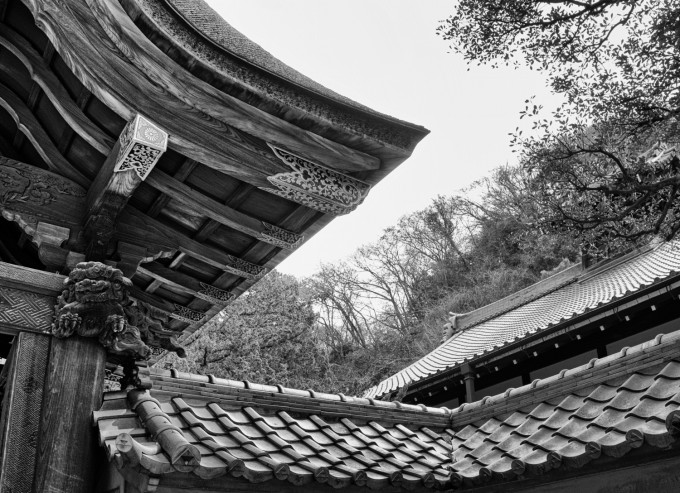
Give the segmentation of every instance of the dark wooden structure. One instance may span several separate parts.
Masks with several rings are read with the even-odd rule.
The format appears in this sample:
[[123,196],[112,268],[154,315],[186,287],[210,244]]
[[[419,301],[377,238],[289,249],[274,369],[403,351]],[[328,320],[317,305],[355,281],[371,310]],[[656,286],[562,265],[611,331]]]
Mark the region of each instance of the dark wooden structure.
[[90,419],[102,402],[105,371],[124,367],[123,388],[146,388],[150,383],[137,375],[139,361],[153,363],[166,351],[183,352],[180,343],[336,216],[349,213],[360,205],[374,185],[408,157],[428,130],[373,111],[327,89],[286,66],[236,31],[201,1],[171,0],[0,0],[0,334],[0,355],[7,360],[0,379],[3,395],[1,427],[0,492],[91,492],[102,471]]

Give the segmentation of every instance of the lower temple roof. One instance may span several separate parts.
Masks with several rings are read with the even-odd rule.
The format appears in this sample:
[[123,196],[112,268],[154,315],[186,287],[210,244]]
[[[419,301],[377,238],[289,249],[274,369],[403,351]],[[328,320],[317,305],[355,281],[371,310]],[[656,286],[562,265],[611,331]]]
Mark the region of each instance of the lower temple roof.
[[660,450],[680,452],[680,330],[606,357],[516,389],[453,409],[435,408],[253,384],[171,371],[151,370],[152,391],[115,392],[107,394],[101,410],[93,414],[103,447],[122,473],[131,468],[162,481],[180,476],[198,487],[206,480],[227,490],[231,481],[252,482],[283,481],[315,490],[320,483],[335,487],[366,486],[372,489],[455,489],[520,480],[546,474],[553,481],[590,463],[616,468],[618,459],[627,454],[635,459]]
[[508,297],[469,313],[457,316],[456,329],[450,338],[419,360],[367,390],[364,396],[379,398],[404,387],[437,376],[466,362],[470,362],[542,332],[572,323],[581,317],[589,315],[637,294],[644,289],[666,282],[677,277],[680,272],[680,242],[674,240],[635,251],[620,258],[597,265],[582,272],[573,268],[566,272],[555,275]]

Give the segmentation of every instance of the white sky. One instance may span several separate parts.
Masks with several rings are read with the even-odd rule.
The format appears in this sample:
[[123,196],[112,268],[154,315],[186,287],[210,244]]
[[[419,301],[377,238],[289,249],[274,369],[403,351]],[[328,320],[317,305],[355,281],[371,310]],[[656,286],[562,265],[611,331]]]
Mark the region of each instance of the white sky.
[[446,18],[453,7],[452,0],[207,0],[230,24],[288,65],[329,88],[376,110],[428,128],[431,132],[418,146],[411,157],[373,189],[364,203],[355,212],[337,218],[278,266],[279,271],[301,276],[313,274],[321,263],[335,262],[351,254],[358,246],[375,240],[384,228],[394,224],[403,215],[425,207],[439,194],[448,195],[482,177],[495,167],[513,161],[508,134],[519,124],[519,112],[532,94],[547,107],[558,101],[545,90],[545,79],[539,74],[511,69],[499,70],[466,66],[461,57],[448,53],[448,46],[435,32],[439,20]]

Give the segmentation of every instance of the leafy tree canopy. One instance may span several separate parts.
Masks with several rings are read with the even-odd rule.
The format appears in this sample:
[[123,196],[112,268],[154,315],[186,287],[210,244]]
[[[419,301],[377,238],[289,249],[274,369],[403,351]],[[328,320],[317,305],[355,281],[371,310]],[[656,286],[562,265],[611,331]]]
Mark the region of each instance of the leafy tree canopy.
[[529,98],[521,117],[534,117],[534,132],[529,138],[516,131],[512,142],[531,181],[532,201],[541,206],[532,219],[545,225],[578,231],[588,243],[607,244],[647,239],[649,235],[658,234],[670,238],[680,230],[680,212],[678,197],[680,182],[677,152],[680,103],[680,4],[675,0],[459,0],[454,14],[439,25],[438,33],[472,64],[527,66],[544,73],[552,90],[564,96],[566,102],[548,119],[540,119],[540,105]]

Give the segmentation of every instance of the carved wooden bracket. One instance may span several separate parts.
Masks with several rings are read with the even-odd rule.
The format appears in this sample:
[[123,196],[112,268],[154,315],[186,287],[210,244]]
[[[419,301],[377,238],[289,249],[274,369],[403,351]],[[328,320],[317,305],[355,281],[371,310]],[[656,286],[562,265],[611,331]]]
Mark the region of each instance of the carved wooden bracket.
[[371,187],[369,184],[326,167],[312,162],[289,152],[269,144],[275,155],[294,171],[281,173],[268,177],[269,182],[277,188],[263,188],[264,190],[322,212],[337,215],[348,214],[364,201]]
[[241,277],[249,279],[259,279],[267,273],[267,268],[256,264],[254,264],[239,258],[231,255],[227,255],[227,262],[221,267],[226,271]]
[[115,231],[118,216],[140,183],[146,178],[167,148],[168,134],[144,117],[137,115],[127,124],[107,159],[100,169],[87,194],[87,215],[84,228],[87,241],[86,254],[88,260],[104,261],[107,257],[109,242]]
[[131,283],[120,270],[98,262],[83,262],[76,265],[65,281],[63,291],[55,308],[56,315],[51,331],[55,337],[66,338],[74,335],[96,338],[113,356],[137,359],[147,359],[152,355],[150,345],[175,351],[182,357],[185,351],[173,342],[174,333],[164,329],[154,309],[140,302],[133,303],[128,296]]
[[262,223],[264,229],[260,235],[260,239],[281,248],[288,249],[296,249],[304,240],[304,236],[293,233],[287,230],[273,225],[263,221]]
[[150,121],[140,115],[136,115],[126,126],[119,139],[120,147],[113,172],[121,172],[129,170],[133,170],[142,181],[146,178],[167,148],[168,134]]
[[175,309],[170,315],[170,317],[178,320],[192,324],[202,321],[206,314],[203,312],[191,309],[187,307],[178,304],[174,304]]

